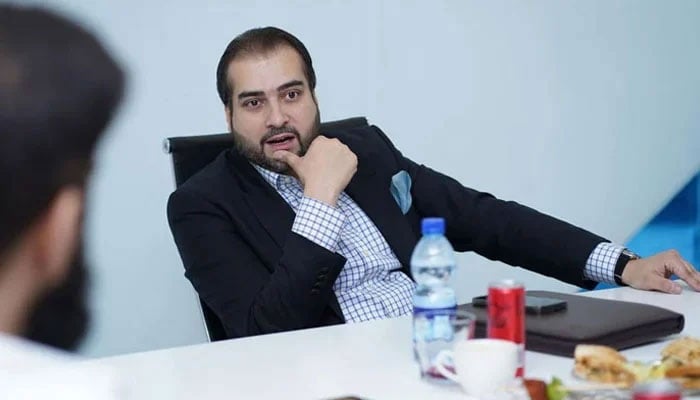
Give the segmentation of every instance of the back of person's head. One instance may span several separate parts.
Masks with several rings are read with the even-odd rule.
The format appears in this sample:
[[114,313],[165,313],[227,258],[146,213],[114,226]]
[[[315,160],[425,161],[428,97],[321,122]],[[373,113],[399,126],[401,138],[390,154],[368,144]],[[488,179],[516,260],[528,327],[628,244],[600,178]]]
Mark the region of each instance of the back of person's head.
[[274,50],[281,46],[289,46],[295,50],[301,58],[304,64],[304,73],[309,85],[310,89],[314,90],[316,86],[316,77],[311,57],[306,47],[300,40],[290,33],[275,27],[264,27],[251,29],[234,38],[228,45],[219,61],[216,74],[217,78],[217,89],[220,99],[227,108],[230,104],[232,89],[228,74],[228,67],[235,58],[253,55],[264,54]]
[[[69,331],[80,327],[45,326],[45,322],[32,318],[48,314],[40,309],[48,302],[60,310],[69,306],[56,304],[61,301],[82,302],[82,295],[75,294],[76,289],[82,290],[83,285],[69,280],[83,278],[78,268],[69,268],[79,249],[84,187],[90,170],[95,147],[121,99],[124,82],[122,70],[92,34],[64,18],[44,10],[10,5],[0,5],[0,292],[0,296],[14,296],[15,302],[24,304],[25,319],[0,321],[0,330],[24,334],[57,346],[71,347],[76,344]],[[50,317],[60,324],[84,324],[84,318],[60,322],[60,315]],[[25,287],[7,286],[2,282],[11,279],[25,283]],[[0,316],[6,316],[9,310],[3,309]],[[8,306],[0,302],[0,308]]]

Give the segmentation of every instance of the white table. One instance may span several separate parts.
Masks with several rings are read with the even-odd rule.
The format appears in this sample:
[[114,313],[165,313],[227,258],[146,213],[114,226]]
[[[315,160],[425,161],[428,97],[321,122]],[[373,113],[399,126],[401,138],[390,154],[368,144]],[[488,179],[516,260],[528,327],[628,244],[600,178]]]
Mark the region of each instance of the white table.
[[[351,394],[374,400],[403,399],[464,399],[462,392],[455,386],[438,386],[420,380],[412,353],[410,316],[392,319],[267,335],[86,361],[84,365],[89,368],[95,365],[112,367],[122,376],[131,396],[135,398],[166,399],[320,399]],[[681,296],[639,291],[627,287],[583,293],[587,296],[653,304],[686,314],[685,335],[700,336],[700,321],[694,312],[700,301],[700,294],[686,288]],[[529,352],[526,356],[526,376],[547,379],[554,375],[570,381],[573,359]],[[660,350],[668,340],[628,350],[623,352],[629,359],[650,360],[658,359]]]

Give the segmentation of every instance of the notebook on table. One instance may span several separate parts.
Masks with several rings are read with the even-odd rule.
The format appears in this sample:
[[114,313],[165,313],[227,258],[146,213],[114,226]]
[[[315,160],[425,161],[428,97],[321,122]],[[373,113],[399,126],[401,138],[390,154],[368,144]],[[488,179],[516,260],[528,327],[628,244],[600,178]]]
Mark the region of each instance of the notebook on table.
[[[536,315],[526,314],[526,346],[528,350],[563,356],[572,357],[577,343],[608,345],[619,350],[648,343],[682,331],[684,326],[684,316],[671,310],[646,304],[600,299],[577,295],[545,291],[527,291],[527,295],[560,299],[567,302],[566,310],[544,315]],[[476,337],[484,337],[486,332],[487,310],[481,307],[474,307],[471,303],[458,306],[460,309],[474,313],[477,317]]]

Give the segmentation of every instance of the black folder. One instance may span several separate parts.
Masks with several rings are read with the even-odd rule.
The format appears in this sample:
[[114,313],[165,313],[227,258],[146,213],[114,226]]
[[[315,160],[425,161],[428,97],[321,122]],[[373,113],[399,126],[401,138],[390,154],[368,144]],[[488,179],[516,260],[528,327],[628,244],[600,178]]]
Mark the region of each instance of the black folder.
[[[551,354],[572,357],[577,344],[598,344],[610,346],[618,350],[633,347],[658,340],[670,335],[680,333],[684,326],[684,316],[671,310],[646,304],[600,299],[577,295],[545,291],[527,291],[527,295],[560,299],[567,301],[567,309],[562,311],[549,314],[537,315],[526,314],[526,349]],[[486,332],[487,310],[481,307],[474,307],[470,304],[459,305],[460,309],[474,313],[477,317],[476,337],[484,337]]]

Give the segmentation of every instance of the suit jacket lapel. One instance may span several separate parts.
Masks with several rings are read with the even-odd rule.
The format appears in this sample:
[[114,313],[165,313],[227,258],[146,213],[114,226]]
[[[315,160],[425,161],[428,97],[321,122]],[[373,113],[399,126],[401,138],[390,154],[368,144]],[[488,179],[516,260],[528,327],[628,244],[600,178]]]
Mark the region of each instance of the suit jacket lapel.
[[251,215],[257,218],[267,233],[277,245],[279,254],[265,254],[272,259],[278,259],[287,237],[291,229],[295,215],[292,209],[276,190],[268,184],[252,165],[235,151],[231,149],[230,156],[235,175],[241,177],[240,182],[241,188],[244,193],[243,197],[251,211]]
[[410,262],[410,258],[417,239],[406,218],[401,211],[390,192],[391,176],[385,171],[377,172],[372,163],[372,154],[358,154],[358,170],[346,189],[346,193],[353,199],[374,223],[382,234],[404,268],[408,273]]

